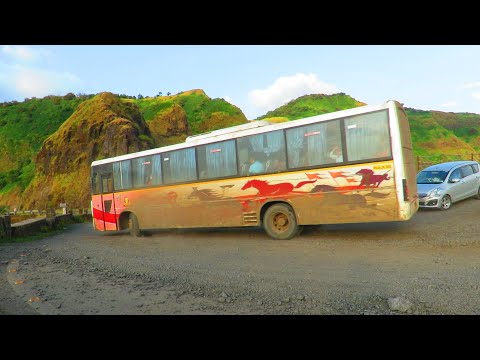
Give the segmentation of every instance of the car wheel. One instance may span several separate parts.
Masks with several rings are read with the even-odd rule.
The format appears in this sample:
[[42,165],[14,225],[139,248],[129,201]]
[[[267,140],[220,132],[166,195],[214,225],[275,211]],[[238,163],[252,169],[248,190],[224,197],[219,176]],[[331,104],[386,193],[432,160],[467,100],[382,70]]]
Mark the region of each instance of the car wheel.
[[451,207],[452,203],[451,199],[449,195],[446,195],[442,197],[441,201],[441,205],[440,209],[443,210],[447,210]]
[[475,196],[476,199],[480,199],[480,187],[479,187]]
[[278,240],[288,240],[299,234],[301,228],[298,224],[293,210],[288,204],[275,204],[268,208],[265,214],[263,221],[264,228],[267,234],[272,238]]

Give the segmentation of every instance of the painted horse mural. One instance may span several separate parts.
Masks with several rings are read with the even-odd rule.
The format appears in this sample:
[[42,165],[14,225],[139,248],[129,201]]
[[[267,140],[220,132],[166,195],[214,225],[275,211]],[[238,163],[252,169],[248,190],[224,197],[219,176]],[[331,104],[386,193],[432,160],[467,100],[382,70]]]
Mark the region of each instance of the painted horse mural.
[[317,179],[309,181],[305,181],[299,182],[295,187],[293,184],[289,183],[269,184],[267,180],[260,180],[254,179],[249,181],[240,189],[245,190],[251,188],[256,188],[258,191],[258,195],[263,196],[273,196],[284,195],[293,192],[293,190],[302,187],[303,185],[316,182]]
[[361,186],[368,187],[379,187],[379,186],[384,180],[388,180],[391,178],[387,175],[388,171],[382,175],[378,175],[374,174],[373,170],[369,169],[362,169],[358,171],[354,174],[362,176],[362,179],[359,185],[360,188]]
[[222,195],[218,193],[211,189],[204,189],[198,190],[198,188],[196,187],[192,187],[193,191],[192,192],[188,197],[188,199],[190,199],[196,197],[201,201],[210,201],[222,199],[223,197]]

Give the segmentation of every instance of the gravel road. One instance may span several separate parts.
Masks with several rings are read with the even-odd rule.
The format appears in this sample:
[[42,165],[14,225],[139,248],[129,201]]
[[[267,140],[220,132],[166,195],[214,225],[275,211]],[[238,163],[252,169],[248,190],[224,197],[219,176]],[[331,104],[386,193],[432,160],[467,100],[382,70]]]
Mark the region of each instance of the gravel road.
[[0,314],[268,314],[358,314],[480,314],[480,239],[478,224],[480,201],[469,199],[452,206],[448,211],[421,210],[408,222],[332,225],[306,228],[300,237],[287,241],[270,240],[262,229],[253,228],[153,231],[140,238],[132,238],[126,233],[98,233],[93,230],[90,223],[72,225],[60,235],[29,243],[0,246]]

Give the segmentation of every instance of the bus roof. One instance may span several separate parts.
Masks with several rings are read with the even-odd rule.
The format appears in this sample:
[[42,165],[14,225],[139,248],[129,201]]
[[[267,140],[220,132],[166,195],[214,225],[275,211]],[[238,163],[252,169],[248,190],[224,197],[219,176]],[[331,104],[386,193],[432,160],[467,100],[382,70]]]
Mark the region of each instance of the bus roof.
[[244,130],[256,128],[273,124],[264,120],[255,120],[248,123],[230,127],[199,134],[195,135],[188,136],[184,142],[192,142],[207,138],[210,138],[221,135],[238,132]]
[[240,125],[191,136],[187,137],[185,142],[123,155],[100,160],[93,161],[91,166],[99,165],[124,160],[177,150],[184,148],[227,140],[250,135],[258,134],[274,130],[279,130],[302,125],[306,125],[317,122],[349,117],[361,114],[385,109],[392,105],[395,106],[400,105],[396,100],[389,100],[381,104],[375,105],[367,105],[345,110],[338,111],[294,120],[280,123],[271,123],[265,120],[254,120],[250,123]]

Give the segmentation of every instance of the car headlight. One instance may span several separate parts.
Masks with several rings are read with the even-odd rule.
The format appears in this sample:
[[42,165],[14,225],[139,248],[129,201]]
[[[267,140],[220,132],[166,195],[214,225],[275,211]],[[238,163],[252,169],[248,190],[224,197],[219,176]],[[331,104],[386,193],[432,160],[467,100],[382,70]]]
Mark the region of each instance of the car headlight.
[[444,189],[440,188],[436,188],[432,190],[427,193],[427,196],[439,196],[441,192]]

